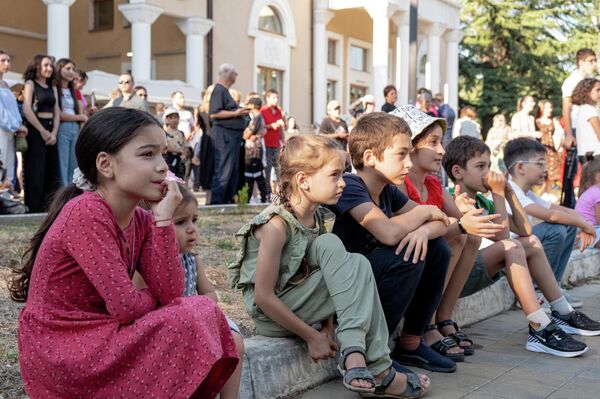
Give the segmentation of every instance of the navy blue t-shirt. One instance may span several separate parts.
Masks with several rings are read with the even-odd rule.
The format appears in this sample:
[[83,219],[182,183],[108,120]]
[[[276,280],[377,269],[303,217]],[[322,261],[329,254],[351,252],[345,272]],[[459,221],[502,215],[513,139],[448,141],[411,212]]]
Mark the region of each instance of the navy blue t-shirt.
[[[334,212],[336,216],[333,232],[340,237],[348,252],[367,254],[374,250],[380,243],[375,237],[358,223],[350,214],[350,210],[364,203],[375,203],[371,197],[367,187],[363,180],[357,175],[346,173],[344,179],[346,186],[341,197],[335,206],[328,206],[328,208]],[[381,193],[379,199],[379,207],[387,217],[391,217],[403,207],[408,201],[408,197],[401,192],[395,185],[387,184]]]

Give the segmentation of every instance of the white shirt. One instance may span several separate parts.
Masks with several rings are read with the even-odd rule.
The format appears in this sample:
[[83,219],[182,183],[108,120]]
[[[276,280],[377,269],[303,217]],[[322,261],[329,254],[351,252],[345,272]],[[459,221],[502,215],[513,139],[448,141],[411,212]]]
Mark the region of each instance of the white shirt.
[[[529,205],[533,204],[537,204],[541,206],[546,209],[548,209],[551,207],[552,203],[543,199],[538,196],[531,190],[526,193],[511,179],[508,180],[518,200],[523,208],[526,209]],[[512,210],[507,202],[507,212],[512,216]],[[532,217],[528,215],[529,222],[532,223]]]
[[[571,97],[575,87],[579,82],[588,76],[583,75],[579,70],[575,70],[577,71],[572,72],[567,79],[565,79],[561,88],[562,92],[562,97],[565,98]],[[579,110],[579,106],[574,104],[572,105],[571,120],[572,128],[576,128],[577,115]],[[579,146],[579,134],[577,142]]]
[[597,109],[593,106],[588,104],[584,104],[579,107],[578,114],[576,121],[577,145],[577,149],[578,155],[583,156],[588,152],[592,152],[596,155],[600,154],[600,142],[589,120],[594,117],[599,117]]

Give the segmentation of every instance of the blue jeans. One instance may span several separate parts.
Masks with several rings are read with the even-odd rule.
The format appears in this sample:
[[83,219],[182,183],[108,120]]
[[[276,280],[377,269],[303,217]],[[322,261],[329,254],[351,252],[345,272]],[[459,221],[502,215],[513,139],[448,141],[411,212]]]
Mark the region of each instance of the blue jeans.
[[78,167],[75,151],[75,145],[79,134],[80,128],[78,122],[63,122],[60,123],[57,136],[57,145],[59,161],[61,186],[66,186],[72,182],[74,170]]
[[577,230],[575,226],[570,226],[545,222],[533,226],[533,234],[539,238],[542,244],[549,263],[558,282],[560,282],[564,273],[569,259],[572,252]]

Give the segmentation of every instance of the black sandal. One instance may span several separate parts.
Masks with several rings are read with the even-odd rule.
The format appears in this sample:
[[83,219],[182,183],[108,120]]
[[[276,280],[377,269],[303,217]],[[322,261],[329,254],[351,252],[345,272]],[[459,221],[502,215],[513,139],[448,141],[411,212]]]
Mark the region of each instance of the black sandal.
[[380,384],[376,385],[373,393],[361,393],[359,396],[369,398],[380,398],[403,399],[413,399],[422,397],[428,390],[422,386],[419,375],[413,372],[407,373],[403,373],[407,376],[406,388],[402,394],[398,395],[387,393],[385,391],[393,381],[397,372],[394,367],[390,367],[389,372]]
[[[449,353],[448,351],[452,348],[461,348],[455,341],[452,337],[445,337],[429,345],[431,349],[444,356],[456,362],[463,362],[464,360],[465,353]],[[430,324],[425,327],[425,331],[437,330],[438,326],[435,324]]]
[[[358,353],[362,354],[366,361],[366,356],[365,351],[360,347],[356,346],[352,346],[346,348],[341,352],[337,367],[341,374],[342,374],[344,387],[351,391],[361,394],[366,393],[371,393],[375,392],[375,387],[376,385],[375,380],[371,372],[365,367],[356,367],[348,369],[345,368],[345,363],[348,356],[353,353]],[[364,388],[352,386],[351,383],[354,380],[358,380],[360,379],[365,380],[372,384],[372,388]]]
[[[459,328],[457,324],[453,320],[447,319],[449,320],[442,321],[437,323],[439,329],[440,328],[448,326],[453,326],[457,330],[453,333],[446,336],[452,338],[460,348],[464,350],[464,355],[468,356],[473,355],[475,350],[473,341],[469,338],[467,334]],[[466,342],[470,344],[467,346],[462,346],[461,343]]]

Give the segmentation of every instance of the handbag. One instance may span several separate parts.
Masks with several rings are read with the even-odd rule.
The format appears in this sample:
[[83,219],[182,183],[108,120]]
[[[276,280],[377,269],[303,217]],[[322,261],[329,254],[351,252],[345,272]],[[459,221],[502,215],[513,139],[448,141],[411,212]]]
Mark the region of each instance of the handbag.
[[16,135],[15,140],[15,150],[22,153],[26,152],[28,148],[28,144],[25,136]]

